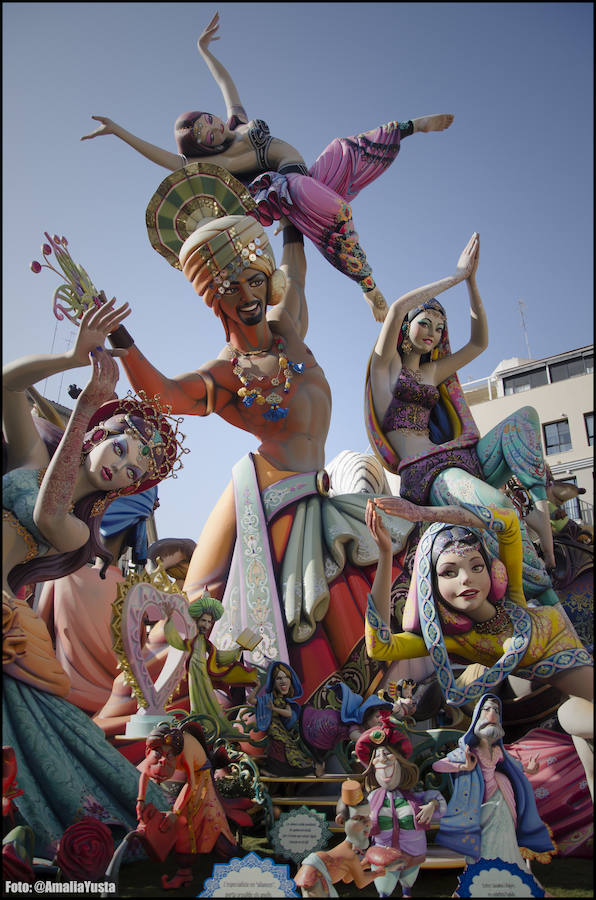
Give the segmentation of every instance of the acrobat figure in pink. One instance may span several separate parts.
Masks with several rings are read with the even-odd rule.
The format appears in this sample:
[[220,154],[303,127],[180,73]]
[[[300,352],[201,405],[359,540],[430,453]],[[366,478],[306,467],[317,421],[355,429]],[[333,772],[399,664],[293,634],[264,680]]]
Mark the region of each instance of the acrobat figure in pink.
[[453,114],[423,116],[402,122],[393,121],[367,132],[332,141],[309,169],[297,149],[271,135],[268,125],[261,119],[249,120],[236,87],[229,73],[209,50],[210,42],[218,40],[219,16],[217,12],[198,40],[198,49],[222,93],[228,117],[225,121],[207,112],[193,111],[180,115],[174,124],[178,154],[162,149],[141,139],[104,116],[92,116],[101,126],[81,140],[107,134],[114,134],[150,160],[173,171],[190,162],[208,160],[217,154],[217,163],[248,185],[257,203],[257,210],[253,213],[264,227],[284,216],[307,237],[333,266],[359,284],[376,320],[383,321],[387,313],[387,304],[373,277],[371,269],[354,226],[350,204],[360,191],[385,171],[398,155],[401,139],[415,133],[446,130],[453,121]]

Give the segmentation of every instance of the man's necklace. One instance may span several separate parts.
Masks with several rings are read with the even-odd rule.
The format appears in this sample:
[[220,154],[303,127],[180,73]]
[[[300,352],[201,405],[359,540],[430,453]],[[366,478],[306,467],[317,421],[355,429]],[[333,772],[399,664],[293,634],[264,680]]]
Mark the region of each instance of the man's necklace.
[[231,359],[232,370],[243,385],[236,393],[242,400],[243,405],[249,409],[255,402],[259,405],[268,405],[268,409],[262,413],[264,418],[273,421],[287,417],[289,410],[283,406],[284,398],[278,391],[274,390],[265,395],[262,388],[256,384],[251,387],[251,383],[257,381],[262,382],[266,381],[266,376],[255,375],[245,372],[239,364],[240,357],[261,356],[267,355],[275,348],[278,355],[278,373],[270,379],[270,387],[275,388],[281,388],[282,394],[288,394],[294,373],[300,374],[304,373],[304,363],[295,363],[288,359],[285,353],[285,342],[281,337],[275,336],[270,348],[266,350],[240,351],[230,343],[226,345],[233,355]]

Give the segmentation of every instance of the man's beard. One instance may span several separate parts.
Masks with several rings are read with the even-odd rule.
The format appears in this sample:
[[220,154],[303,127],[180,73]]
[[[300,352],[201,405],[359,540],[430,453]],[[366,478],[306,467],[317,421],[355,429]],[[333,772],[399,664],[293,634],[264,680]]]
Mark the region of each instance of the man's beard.
[[479,738],[483,738],[492,744],[496,742],[504,736],[504,730],[499,724],[487,723],[485,724],[477,724],[474,730],[474,734]]
[[367,849],[370,843],[369,836],[365,834],[361,831],[360,826],[353,828],[349,818],[344,825],[345,829],[346,837],[350,842],[353,845],[359,849]]

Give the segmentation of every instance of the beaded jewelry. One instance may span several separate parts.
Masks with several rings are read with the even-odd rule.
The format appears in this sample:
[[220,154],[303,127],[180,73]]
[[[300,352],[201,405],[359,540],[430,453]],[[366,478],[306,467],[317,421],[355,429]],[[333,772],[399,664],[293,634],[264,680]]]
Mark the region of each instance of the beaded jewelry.
[[499,605],[494,616],[487,621],[474,624],[474,628],[477,633],[484,634],[491,634],[496,635],[506,630],[511,623],[511,621],[504,607]]
[[413,346],[409,338],[409,322],[405,322],[402,326],[403,338],[400,349],[404,353],[409,353],[413,350]]
[[2,519],[15,529],[25,543],[27,548],[27,553],[21,563],[28,562],[36,557],[38,553],[38,545],[36,540],[31,534],[18,520],[11,511],[2,509]]
[[275,336],[270,350],[262,350],[242,352],[229,343],[228,347],[233,354],[231,361],[233,372],[243,385],[236,393],[242,400],[243,406],[250,408],[255,402],[260,406],[268,404],[269,408],[261,415],[269,421],[274,421],[287,417],[289,410],[283,407],[284,398],[275,390],[265,396],[261,387],[257,386],[250,386],[251,382],[265,380],[265,376],[259,376],[246,373],[239,364],[240,356],[263,355],[275,347],[278,354],[279,372],[270,379],[270,384],[274,389],[283,383],[282,394],[289,394],[293,373],[301,374],[304,372],[304,363],[295,363],[287,358],[285,354],[285,342],[281,337]]
[[185,436],[178,430],[182,419],[170,416],[171,406],[162,407],[158,395],[150,399],[141,389],[136,397],[131,391],[123,398],[103,404],[96,412],[90,422],[91,429],[82,445],[82,459],[96,445],[108,438],[113,433],[105,425],[114,416],[123,416],[126,423],[125,433],[141,442],[142,446],[139,450],[139,460],[147,460],[149,467],[141,482],[107,493],[93,504],[91,511],[92,516],[101,514],[110,502],[117,497],[143,491],[168,477],[177,477],[176,472],[182,467],[181,456],[191,451],[181,446]]

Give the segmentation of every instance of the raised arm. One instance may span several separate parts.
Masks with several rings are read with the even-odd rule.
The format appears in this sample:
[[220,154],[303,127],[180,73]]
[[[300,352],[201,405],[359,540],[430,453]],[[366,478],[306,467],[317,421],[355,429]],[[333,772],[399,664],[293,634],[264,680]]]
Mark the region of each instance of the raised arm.
[[[8,451],[8,468],[20,466],[41,466],[47,463],[47,451],[31,417],[31,409],[25,393],[32,385],[53,375],[89,364],[89,352],[104,344],[108,332],[118,326],[131,313],[127,303],[114,309],[115,300],[110,301],[99,309],[91,307],[82,318],[74,348],[62,354],[36,355],[21,358],[5,365],[3,369],[3,429]],[[121,355],[126,351],[116,351],[111,355]]]
[[434,380],[437,385],[480,355],[488,347],[488,328],[486,315],[476,282],[476,275],[479,259],[479,235],[475,234],[475,246],[469,243],[463,252],[458,263],[458,269],[468,270],[466,277],[470,303],[471,331],[469,342],[459,350],[435,363]]
[[124,368],[135,391],[144,390],[149,396],[159,394],[162,404],[169,404],[174,415],[195,415],[204,416],[214,412],[219,412],[232,400],[232,393],[218,384],[211,371],[221,364],[216,361],[209,363],[200,371],[192,372],[172,378],[167,377],[151,364],[136,346],[132,337],[125,327],[121,326],[108,336],[113,347],[126,348],[126,355],[123,361]]
[[368,500],[365,515],[366,523],[372,536],[379,548],[379,558],[373,583],[370,593],[379,616],[386,625],[390,626],[391,604],[390,600],[391,594],[392,572],[392,545],[390,535],[372,501]]
[[284,313],[289,315],[298,334],[303,340],[308,330],[308,310],[305,293],[306,261],[303,236],[294,226],[289,225],[283,229],[284,245],[280,269],[286,274],[287,284],[286,290],[282,301],[271,309],[267,319],[271,321],[280,318]]
[[128,131],[107,117],[94,115],[93,119],[101,123],[98,129],[80,138],[83,140],[87,140],[98,136],[112,134],[119,138],[151,161],[171,171],[179,169],[184,163],[183,158],[178,154],[172,153],[142,139]]
[[395,359],[397,342],[401,325],[405,316],[412,310],[468,278],[477,264],[478,234],[474,233],[460,256],[455,274],[449,276],[411,291],[402,296],[392,304],[381,329],[372,360],[388,366]]
[[208,49],[211,42],[220,39],[217,33],[219,26],[219,13],[216,13],[197,41],[198,49],[215,81],[220,89],[226,105],[227,114],[229,118],[235,114],[240,116],[245,115],[241,100],[236,87],[228,71],[214,56]]
[[93,370],[90,381],[80,394],[59,445],[50,461],[40,487],[33,514],[35,523],[52,547],[61,552],[73,551],[83,546],[89,538],[88,525],[72,514],[71,510],[81,463],[81,448],[90,418],[100,405],[112,397],[119,373],[117,364],[110,354],[101,347],[90,353]]

